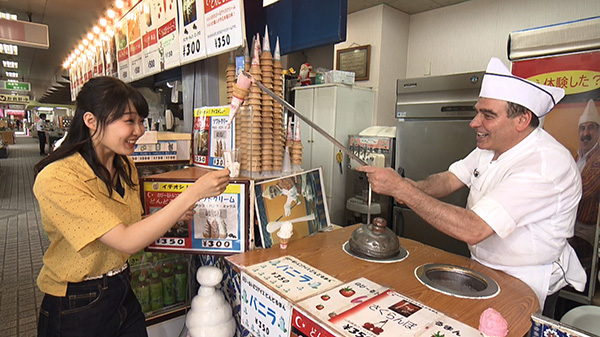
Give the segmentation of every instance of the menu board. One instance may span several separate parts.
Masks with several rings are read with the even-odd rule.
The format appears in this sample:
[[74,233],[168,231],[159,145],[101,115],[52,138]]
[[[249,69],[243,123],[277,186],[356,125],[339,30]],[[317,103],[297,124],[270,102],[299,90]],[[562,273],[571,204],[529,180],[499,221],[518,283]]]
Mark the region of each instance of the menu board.
[[256,278],[264,281],[292,300],[298,300],[324,291],[341,284],[341,281],[315,268],[292,256],[284,256],[271,260],[250,266],[246,268],[247,273]]
[[141,3],[139,3],[131,9],[126,15],[127,21],[127,33],[129,45],[130,73],[132,81],[144,77],[143,68],[142,39],[140,20],[142,16],[143,7]]
[[151,12],[156,13],[157,23],[156,22],[157,30],[159,61],[159,65],[160,71],[176,67],[180,65],[179,54],[178,24],[177,19],[178,8],[176,0],[150,0],[151,4]]
[[218,106],[216,107],[210,107],[198,108],[194,110],[193,139],[193,163],[198,166],[220,168],[224,168],[224,163],[223,154],[225,150],[233,149],[235,146],[234,139],[235,137],[234,124],[229,124],[230,106]]
[[116,52],[115,35],[111,36],[107,34],[103,36],[102,43],[102,50],[104,54],[105,68],[105,74],[108,76],[117,77],[118,75],[117,57]]
[[132,81],[131,80],[128,38],[127,29],[128,20],[124,17],[115,24],[115,40],[116,44],[117,56],[118,78],[126,82]]
[[240,302],[241,320],[242,325],[251,332],[254,336],[267,337],[277,337],[290,336],[292,306],[289,302],[267,287],[242,271],[240,278],[241,298]]
[[234,50],[243,45],[243,29],[241,1],[228,0],[224,1],[204,1],[206,45],[206,52],[208,57],[224,53],[231,50]]
[[179,12],[179,21],[181,25],[179,34],[180,50],[180,56],[181,64],[189,63],[195,61],[206,58],[206,53],[204,23],[204,8],[203,1],[195,0],[181,0]]
[[[247,234],[245,213],[247,213],[247,198],[248,188],[246,183],[235,183],[231,182],[227,187],[224,193],[218,196],[199,200],[194,207],[195,213],[191,221],[179,221],[162,237],[158,239],[147,248],[151,249],[191,251],[211,254],[244,252],[246,247]],[[145,180],[143,184],[143,203],[146,214],[152,214],[164,207],[194,183],[192,182],[162,181],[153,181]]]
[[144,76],[152,75],[161,71],[161,61],[159,52],[158,35],[158,10],[153,4],[152,0],[143,0],[140,4],[142,11],[142,15],[139,21],[141,26],[142,38],[143,72]]

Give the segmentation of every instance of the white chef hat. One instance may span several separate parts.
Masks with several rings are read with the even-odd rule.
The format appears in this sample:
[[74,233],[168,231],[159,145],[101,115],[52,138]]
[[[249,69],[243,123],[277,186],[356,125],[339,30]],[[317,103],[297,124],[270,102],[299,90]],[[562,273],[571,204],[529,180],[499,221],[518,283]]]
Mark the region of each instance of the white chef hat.
[[590,99],[587,104],[587,105],[579,119],[579,121],[578,125],[580,125],[587,122],[593,122],[599,125],[600,125],[600,116],[598,115],[598,111],[596,107],[593,99]]
[[492,58],[488,65],[483,79],[480,93],[480,97],[496,99],[516,103],[530,110],[538,117],[544,117],[565,95],[564,89],[543,85],[512,75],[506,66],[497,58]]

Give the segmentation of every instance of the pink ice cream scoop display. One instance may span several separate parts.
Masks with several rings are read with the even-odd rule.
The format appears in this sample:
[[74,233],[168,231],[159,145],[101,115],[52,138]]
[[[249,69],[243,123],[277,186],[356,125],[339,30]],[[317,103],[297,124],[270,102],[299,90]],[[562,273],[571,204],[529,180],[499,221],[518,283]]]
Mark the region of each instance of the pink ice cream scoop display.
[[229,124],[231,124],[244,100],[249,94],[249,89],[252,84],[252,79],[245,75],[242,71],[239,75],[236,83],[233,88],[233,95],[230,106],[230,113]]
[[492,308],[488,308],[481,314],[479,324],[479,330],[484,336],[489,337],[504,337],[508,335],[508,323],[502,316],[499,312]]

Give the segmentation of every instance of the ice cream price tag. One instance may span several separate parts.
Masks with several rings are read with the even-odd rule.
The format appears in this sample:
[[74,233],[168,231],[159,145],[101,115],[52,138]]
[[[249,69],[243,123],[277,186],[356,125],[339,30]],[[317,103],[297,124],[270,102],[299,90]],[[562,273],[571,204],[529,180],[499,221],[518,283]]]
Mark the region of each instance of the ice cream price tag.
[[220,54],[227,51],[235,49],[242,46],[243,38],[241,4],[241,0],[230,0],[226,1],[204,1],[205,22],[206,42],[207,55],[208,57]]
[[230,106],[217,106],[211,107],[198,108],[194,110],[193,141],[193,163],[199,166],[203,166],[221,168],[225,167],[224,155],[226,151],[234,148],[235,126],[229,124]]
[[292,327],[297,330],[304,335],[313,337],[331,337],[335,336],[324,327],[314,321],[302,313],[296,308],[293,308],[292,315]]
[[377,336],[381,337],[404,336],[417,336],[427,329],[426,328],[442,316],[440,313],[418,302],[408,298],[394,291],[389,290],[351,309],[331,318],[329,322],[333,328],[345,336]]
[[298,307],[312,314],[321,320],[326,321],[364,302],[369,299],[374,297],[388,289],[365,278],[360,278],[336,287],[325,292],[308,298],[298,303]]
[[206,58],[205,35],[204,28],[204,7],[201,2],[185,0],[185,1],[180,2],[179,11],[179,21],[181,25],[179,33],[179,39],[181,52],[180,56],[181,64],[189,63],[201,59]]
[[256,278],[264,281],[282,294],[294,301],[300,299],[319,293],[341,284],[340,281],[325,273],[291,256],[284,256],[265,262],[247,267],[246,272]]
[[290,303],[268,288],[242,271],[241,276],[241,319],[242,325],[252,332],[256,336],[266,337],[269,336],[290,336],[292,307]]

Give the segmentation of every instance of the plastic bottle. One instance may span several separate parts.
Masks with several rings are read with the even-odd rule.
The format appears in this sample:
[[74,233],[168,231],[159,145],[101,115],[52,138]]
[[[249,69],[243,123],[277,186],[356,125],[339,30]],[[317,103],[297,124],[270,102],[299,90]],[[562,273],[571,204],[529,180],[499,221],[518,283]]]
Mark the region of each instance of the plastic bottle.
[[159,276],[157,271],[152,272],[152,277],[150,283],[150,307],[152,311],[157,310],[163,307],[163,288],[161,280]]
[[174,277],[175,279],[175,284],[176,302],[182,302],[186,300],[187,292],[187,273],[182,264],[178,264],[176,268]]
[[149,312],[151,308],[150,303],[150,288],[145,276],[143,274],[139,276],[137,285],[135,293],[137,298],[140,303],[143,312]]
[[163,298],[163,302],[165,306],[169,305],[174,304],[176,300],[175,289],[175,283],[174,276],[170,267],[162,267],[162,273]]

